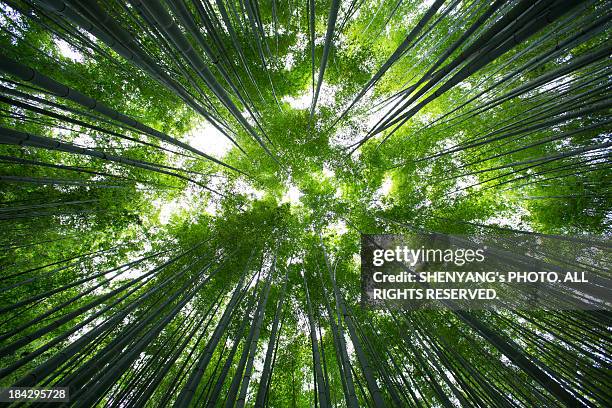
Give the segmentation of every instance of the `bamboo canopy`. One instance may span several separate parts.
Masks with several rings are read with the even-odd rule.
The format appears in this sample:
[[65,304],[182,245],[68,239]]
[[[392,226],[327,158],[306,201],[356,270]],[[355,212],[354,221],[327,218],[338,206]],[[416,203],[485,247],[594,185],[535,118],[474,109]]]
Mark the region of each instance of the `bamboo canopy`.
[[[476,236],[496,237],[504,247],[491,252],[519,251],[516,261],[587,272],[592,279],[576,297],[599,305],[610,293],[611,147],[611,2],[602,0],[128,0],[0,0],[0,387],[68,388],[70,399],[64,406],[85,407],[612,407],[610,308],[501,308],[473,311],[442,300],[436,309],[369,308],[362,301],[360,246],[369,234],[421,234],[460,244]],[[555,289],[560,305],[571,305],[571,300]],[[15,402],[13,406],[38,406],[38,402]]]

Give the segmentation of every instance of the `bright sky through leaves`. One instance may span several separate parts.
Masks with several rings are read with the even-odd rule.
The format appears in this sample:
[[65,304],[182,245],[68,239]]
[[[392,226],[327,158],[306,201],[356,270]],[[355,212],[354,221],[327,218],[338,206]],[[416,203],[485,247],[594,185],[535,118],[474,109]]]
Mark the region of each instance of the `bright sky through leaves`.
[[[157,0],[135,1],[17,0],[0,2],[0,347],[0,387],[70,387],[69,406],[144,407],[510,407],[609,407],[610,316],[607,310],[381,310],[362,307],[361,256],[362,234],[432,234],[441,239],[501,235],[506,250],[523,251],[528,263],[556,268],[581,268],[598,277],[577,296],[600,307],[609,288],[610,184],[610,2],[561,0],[304,0]],[[570,250],[585,247],[580,259],[568,259]],[[538,248],[528,244],[538,237],[552,245]]]

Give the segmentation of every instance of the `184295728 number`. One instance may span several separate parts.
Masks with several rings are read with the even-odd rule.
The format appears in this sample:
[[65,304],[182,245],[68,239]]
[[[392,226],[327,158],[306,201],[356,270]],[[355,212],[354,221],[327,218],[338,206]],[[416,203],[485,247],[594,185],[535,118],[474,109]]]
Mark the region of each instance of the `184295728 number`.
[[32,401],[41,402],[69,402],[69,391],[68,387],[46,388],[11,387],[9,388],[0,388],[0,402]]

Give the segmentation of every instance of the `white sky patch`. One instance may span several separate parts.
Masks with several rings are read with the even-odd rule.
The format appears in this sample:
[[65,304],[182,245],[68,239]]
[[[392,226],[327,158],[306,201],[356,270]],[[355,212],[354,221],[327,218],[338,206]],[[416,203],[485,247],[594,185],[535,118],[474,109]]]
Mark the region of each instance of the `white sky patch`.
[[221,158],[230,150],[233,145],[231,141],[210,123],[205,121],[202,121],[186,134],[186,142],[193,147],[216,158]]
[[472,84],[470,82],[466,81],[463,81],[459,83],[458,86],[463,89],[468,91],[472,89]]
[[[360,140],[376,125],[382,120],[388,112],[392,110],[393,103],[387,103],[362,114],[358,115],[347,121],[340,121],[336,127],[336,131],[331,137],[330,142],[333,146],[348,147]],[[372,98],[373,90],[369,90],[353,108],[349,112],[354,112],[364,106],[373,106],[382,101],[381,99],[376,99]],[[349,103],[354,99],[352,97],[341,109],[342,113],[347,108]],[[355,152],[359,155],[360,148]],[[332,94],[331,99],[335,91],[330,91]]]
[[302,32],[298,32],[296,35],[296,42],[292,45],[290,47],[290,51],[293,52],[297,53],[301,53],[305,50],[309,43],[309,36]]
[[339,235],[344,235],[348,230],[347,226],[345,222],[341,220],[329,225],[329,229],[335,232]]
[[[371,111],[365,121],[367,129],[370,130],[382,120],[389,112],[393,111],[397,111],[396,106],[396,100],[392,100],[388,102]],[[372,100],[371,102],[373,105],[381,102],[381,100]]]
[[158,208],[159,212],[159,222],[163,225],[168,224],[172,215],[178,212],[179,208],[179,204],[178,200],[174,200],[165,202],[161,200],[154,200],[153,205]]
[[[165,200],[161,199],[153,200],[152,204],[154,205],[159,212],[158,218],[160,224],[164,225],[168,224],[173,216],[181,212],[194,213],[193,209],[197,207],[198,202],[203,199],[193,188],[187,188],[184,193],[175,199],[171,200]],[[215,200],[209,200],[208,204],[205,211],[212,215],[215,215],[217,211]]]
[[473,175],[468,175],[470,176],[466,176],[457,179],[456,186],[457,189],[464,189],[466,188],[474,185],[473,189],[474,188],[478,189],[480,186],[476,186],[476,185],[479,181],[477,177]]
[[495,225],[515,229],[527,231],[532,231],[532,229],[525,220],[530,214],[529,210],[523,207],[518,206],[514,208],[514,212],[510,214],[504,214],[495,216],[490,218],[483,222],[483,224],[490,225]]
[[[96,142],[90,135],[80,133],[73,141],[73,143],[79,146],[87,148],[95,148],[96,146]],[[63,129],[56,129],[58,130],[58,134],[62,135],[62,130],[64,133],[68,132]]]
[[391,190],[393,184],[392,179],[389,175],[386,175],[381,186],[380,191],[383,196],[385,196],[389,194]]
[[254,370],[252,374],[252,379],[254,382],[258,382],[261,378],[262,373],[264,364],[264,361],[266,353],[266,348],[259,348],[256,355],[254,362]]
[[138,265],[140,266],[130,268],[127,272],[122,274],[119,276],[119,280],[135,279],[140,277],[142,276],[149,271],[149,266],[147,265]]
[[317,103],[317,106],[333,107],[335,104],[335,96],[339,91],[341,87],[337,86],[331,85],[323,81],[320,91]]
[[[149,267],[145,261],[131,267],[125,272],[118,276],[118,280],[133,279],[137,278],[143,275],[149,271]],[[151,253],[152,247],[151,243],[146,240],[143,243],[143,247],[142,251],[135,252],[130,255],[130,261],[134,261]]]
[[[311,105],[313,96],[312,89],[309,89],[295,97],[286,95],[282,99],[282,101],[289,104],[293,109],[300,110],[309,109]],[[323,82],[319,94],[317,102],[317,107],[320,106],[331,107],[335,105],[335,97],[340,87]]]
[[76,62],[83,62],[85,58],[82,54],[65,41],[61,39],[57,39],[54,41],[61,55],[66,58],[70,59]]
[[292,255],[287,261],[286,264],[287,267],[294,264],[298,264],[303,263],[303,254],[301,253],[300,253]]
[[298,188],[294,185],[290,184],[288,189],[283,195],[282,200],[281,198],[281,203],[289,203],[292,205],[296,205],[300,204],[300,199],[303,195]]
[[254,199],[261,200],[266,192],[256,189],[251,185],[245,181],[240,178],[236,183],[235,187],[237,192],[244,194]]
[[427,198],[426,198],[423,200],[415,206],[416,209],[420,209],[427,208],[432,204],[431,200]]
[[354,126],[353,127],[353,123],[348,123],[348,124],[337,127],[335,132],[331,135],[330,140],[330,145],[340,147],[346,148],[350,146],[362,137],[365,133],[365,129],[361,130]]
[[312,101],[312,92],[307,92],[295,97],[289,96],[285,96],[282,98],[282,102],[288,103],[292,109],[300,110],[309,109]]
[[342,198],[343,194],[342,188],[341,187],[337,187],[335,192],[334,195],[335,198],[338,199]]
[[370,204],[370,208],[385,208],[385,205],[383,203],[383,197],[387,196],[391,190],[392,186],[392,180],[389,175],[385,175],[383,182],[373,195],[373,199]]
[[348,356],[350,357],[354,355],[354,346],[350,337],[346,331],[345,329],[344,334],[346,347]]
[[71,135],[72,133],[72,131],[66,128],[54,127],[52,130],[53,133],[59,137],[66,137]]
[[322,170],[323,175],[328,178],[334,178],[335,176],[335,172],[326,164],[324,164]]
[[551,90],[564,84],[573,78],[569,77],[554,80],[546,83],[539,87],[539,88],[538,92],[547,91]]
[[205,212],[212,216],[216,216],[218,214],[219,208],[219,203],[211,199],[205,208]]
[[11,33],[10,41],[12,45],[17,45],[17,40],[20,35],[19,29],[8,23],[11,21],[16,25],[22,28],[26,27],[24,22],[19,12],[4,3],[0,3],[0,8],[8,15],[8,19],[5,15],[0,14],[0,25],[6,30]]
[[448,195],[449,198],[456,199],[459,197],[467,195],[472,189],[477,190],[481,189],[481,185],[478,185],[479,179],[474,175],[469,175],[459,178],[457,178],[453,189]]
[[295,64],[295,57],[293,53],[289,52],[290,53],[287,53],[284,60],[284,64],[285,70],[290,71],[292,70]]

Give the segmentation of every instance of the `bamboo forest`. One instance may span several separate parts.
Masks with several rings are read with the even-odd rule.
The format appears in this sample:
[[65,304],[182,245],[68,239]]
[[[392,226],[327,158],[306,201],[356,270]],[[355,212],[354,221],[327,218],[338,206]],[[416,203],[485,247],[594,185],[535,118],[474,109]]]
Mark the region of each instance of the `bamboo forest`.
[[[610,254],[611,210],[611,1],[594,0],[0,0],[0,387],[7,389],[67,389],[70,399],[55,403],[22,399],[10,406],[143,407],[612,407],[612,315],[609,308],[592,310],[372,308],[362,304],[360,248],[364,234],[425,234],[548,239],[570,247],[588,245]],[[612,288],[610,267],[585,255],[570,262],[596,276],[602,290]],[[542,254],[548,262],[569,262],[563,250]]]

